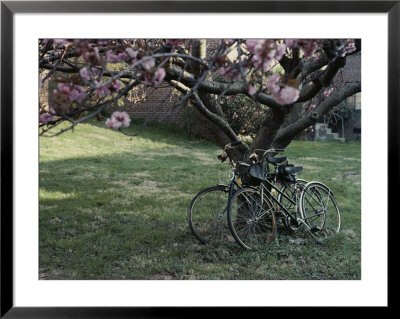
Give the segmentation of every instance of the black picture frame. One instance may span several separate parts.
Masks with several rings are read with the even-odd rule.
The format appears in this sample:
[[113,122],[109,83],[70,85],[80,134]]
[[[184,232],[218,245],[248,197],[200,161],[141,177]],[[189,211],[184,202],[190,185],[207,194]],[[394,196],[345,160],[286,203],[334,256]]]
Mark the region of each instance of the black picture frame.
[[[184,316],[191,316],[192,309],[175,307],[168,308],[88,307],[84,308],[78,307],[38,307],[32,308],[14,307],[13,298],[13,164],[13,23],[14,13],[121,13],[132,12],[143,13],[148,12],[171,13],[224,13],[228,12],[247,13],[265,12],[270,13],[388,13],[388,53],[388,170],[388,203],[390,208],[394,198],[399,176],[399,135],[400,127],[398,123],[399,118],[400,66],[399,62],[400,50],[400,1],[365,1],[358,1],[94,1],[1,1],[1,282],[1,318],[106,318],[159,317],[174,318]],[[218,308],[212,310],[216,315],[227,314],[225,309]],[[196,315],[200,315],[209,309],[196,310]],[[379,146],[377,146],[377,156],[379,153]],[[390,305],[390,297],[387,304]]]

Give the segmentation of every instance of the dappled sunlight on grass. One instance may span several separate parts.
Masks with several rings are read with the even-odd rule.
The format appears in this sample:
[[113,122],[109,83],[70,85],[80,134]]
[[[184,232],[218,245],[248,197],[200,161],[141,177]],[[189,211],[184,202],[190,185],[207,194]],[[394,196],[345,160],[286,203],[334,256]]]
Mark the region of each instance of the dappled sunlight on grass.
[[39,193],[40,198],[44,200],[50,200],[65,199],[69,199],[73,198],[77,196],[77,194],[73,192],[71,193],[65,193],[58,191],[46,191],[42,189],[41,189]]
[[[174,144],[166,141],[154,140],[143,135],[135,137],[126,136],[117,131],[113,131],[96,125],[86,124],[81,124],[74,129],[74,131],[69,131],[57,137],[51,138],[40,138],[40,146],[43,151],[46,150],[41,159],[44,161],[49,158],[72,158],[89,157],[95,155],[101,155],[114,154],[116,151],[116,145],[121,150],[134,152],[176,148]],[[82,142],[85,146],[83,149]]]

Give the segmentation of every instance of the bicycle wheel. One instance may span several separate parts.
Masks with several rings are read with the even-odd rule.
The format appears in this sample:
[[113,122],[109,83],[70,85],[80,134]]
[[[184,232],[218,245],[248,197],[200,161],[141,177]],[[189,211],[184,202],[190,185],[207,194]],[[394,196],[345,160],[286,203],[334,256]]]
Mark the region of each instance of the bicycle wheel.
[[224,227],[227,228],[224,217],[227,209],[228,195],[228,186],[219,185],[207,188],[199,192],[192,200],[188,210],[188,220],[189,226],[194,236],[203,244],[207,243],[218,238],[222,239],[224,232]]
[[[296,205],[292,203],[296,202],[296,194],[293,182],[290,184],[284,184],[280,190],[280,192],[284,193],[287,197],[294,201],[292,202],[288,199],[280,193],[278,193],[277,200],[295,217],[297,217],[299,212],[296,209]],[[299,230],[303,224],[298,224],[298,222],[285,214],[284,214],[283,220],[285,227],[289,230],[295,232]],[[296,191],[299,189],[302,190],[307,183],[307,181],[302,179],[296,179],[297,184]]]
[[274,240],[276,233],[276,222],[274,212],[271,204],[265,200],[261,201],[261,196],[257,190],[250,188],[244,188],[237,191],[233,196],[229,202],[228,209],[228,223],[232,234],[241,247],[251,250],[256,250],[266,248]]
[[341,217],[338,205],[331,190],[323,184],[318,182],[309,182],[304,188],[300,196],[300,214],[306,225],[309,226],[309,231],[313,238],[319,242],[322,242],[328,239],[333,235],[340,231],[341,223]]

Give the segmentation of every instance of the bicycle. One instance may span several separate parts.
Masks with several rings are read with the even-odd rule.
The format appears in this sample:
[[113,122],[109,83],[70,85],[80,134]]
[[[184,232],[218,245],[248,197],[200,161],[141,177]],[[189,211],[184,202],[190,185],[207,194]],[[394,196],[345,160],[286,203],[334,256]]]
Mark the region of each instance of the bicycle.
[[335,234],[340,231],[341,223],[341,214],[337,203],[331,190],[325,185],[319,182],[313,181],[306,184],[300,196],[300,211],[303,223],[305,224],[307,229],[311,235],[317,242],[322,243],[326,241]]
[[[302,224],[298,225],[297,221],[296,198],[304,188],[307,183],[307,181],[303,179],[297,178],[297,172],[292,171],[295,170],[301,171],[302,168],[292,168],[295,166],[288,164],[286,156],[277,161],[273,158],[268,158],[267,161],[273,165],[275,169],[271,173],[267,173],[266,179],[275,186],[270,188],[271,194],[285,207],[287,211],[291,212],[294,218],[287,214],[282,210],[281,212],[280,206],[276,204],[276,213],[278,220],[282,220],[285,227],[292,232],[296,232],[301,228]],[[289,171],[285,168],[289,167]],[[279,188],[279,192],[275,190]]]
[[[282,214],[287,227],[293,231],[297,231],[303,226],[317,242],[321,242],[321,233],[326,238],[340,230],[340,212],[332,193],[327,186],[315,181],[307,183],[305,180],[296,180],[296,173],[301,171],[303,167],[295,167],[287,163],[281,164],[287,158],[274,158],[268,157],[269,153],[283,152],[283,150],[272,149],[268,150],[258,150],[264,152],[261,161],[255,153],[250,156],[254,163],[241,175],[245,184],[249,186],[236,192],[231,199],[228,206],[228,222],[232,235],[242,248],[256,250],[272,242],[276,234],[275,212]],[[330,209],[328,221],[327,216],[328,204],[331,200],[334,207]],[[275,170],[270,172],[268,163],[276,164]],[[284,186],[280,190],[277,181],[283,182]],[[322,193],[328,193],[326,200]],[[289,211],[293,206],[295,211]],[[279,194],[275,197],[273,192]],[[264,234],[265,229],[269,233]],[[283,199],[287,200],[286,204]]]
[[221,184],[203,189],[192,199],[188,211],[188,223],[192,233],[199,240],[201,244],[206,244],[218,238],[222,239],[224,232],[224,226],[227,226],[224,222],[224,216],[227,211],[227,206],[235,191],[241,187],[240,183],[236,180],[236,176],[238,176],[237,169],[242,165],[248,165],[247,163],[235,162],[227,154],[228,149],[237,147],[243,142],[240,141],[227,144],[224,148],[224,152],[217,157],[222,163],[229,157],[229,162],[232,167],[232,173],[228,185]]
[[[249,157],[249,161],[253,163],[240,173],[240,177],[245,187],[235,193],[228,204],[228,222],[232,235],[241,247],[251,250],[257,250],[262,247],[264,248],[273,242],[277,233],[277,219],[275,215],[276,210],[271,201],[263,194],[265,189],[259,186],[266,181],[266,175],[269,171],[269,167],[268,163],[279,164],[287,159],[284,157],[278,158],[271,156],[266,156],[273,152],[275,155],[284,150],[276,149],[271,149],[267,151],[256,149]],[[257,151],[264,151],[261,161],[258,159]],[[278,188],[274,185],[270,185],[269,190]]]
[[[306,231],[318,242],[321,243],[340,231],[341,223],[341,216],[339,208],[332,191],[328,187],[322,183],[317,181],[308,182],[297,178],[296,173],[302,170],[301,166],[297,168],[287,163],[277,167],[274,173],[270,174],[267,179],[272,178],[284,184],[277,197],[277,201],[286,207],[282,211],[283,218],[285,226],[293,232],[297,232],[305,226]],[[282,198],[287,199],[286,203]]]

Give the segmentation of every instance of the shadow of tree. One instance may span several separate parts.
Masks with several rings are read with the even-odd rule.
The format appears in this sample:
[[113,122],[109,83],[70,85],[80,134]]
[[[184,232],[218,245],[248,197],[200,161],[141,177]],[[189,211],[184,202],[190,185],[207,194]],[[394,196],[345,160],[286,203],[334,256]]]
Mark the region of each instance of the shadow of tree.
[[[143,271],[143,265],[153,258],[178,258],[176,251],[177,247],[187,247],[197,243],[187,225],[187,209],[192,198],[204,182],[204,177],[218,174],[218,170],[203,172],[198,159],[190,149],[185,152],[173,150],[166,151],[158,150],[137,153],[125,152],[99,156],[72,158],[40,162],[39,171],[39,237],[41,278],[60,279],[88,279],[137,278],[151,274],[163,272],[155,263]],[[125,263],[131,267],[121,272],[121,268]],[[211,182],[206,179],[205,183],[209,186]],[[134,267],[132,260],[139,263]]]

